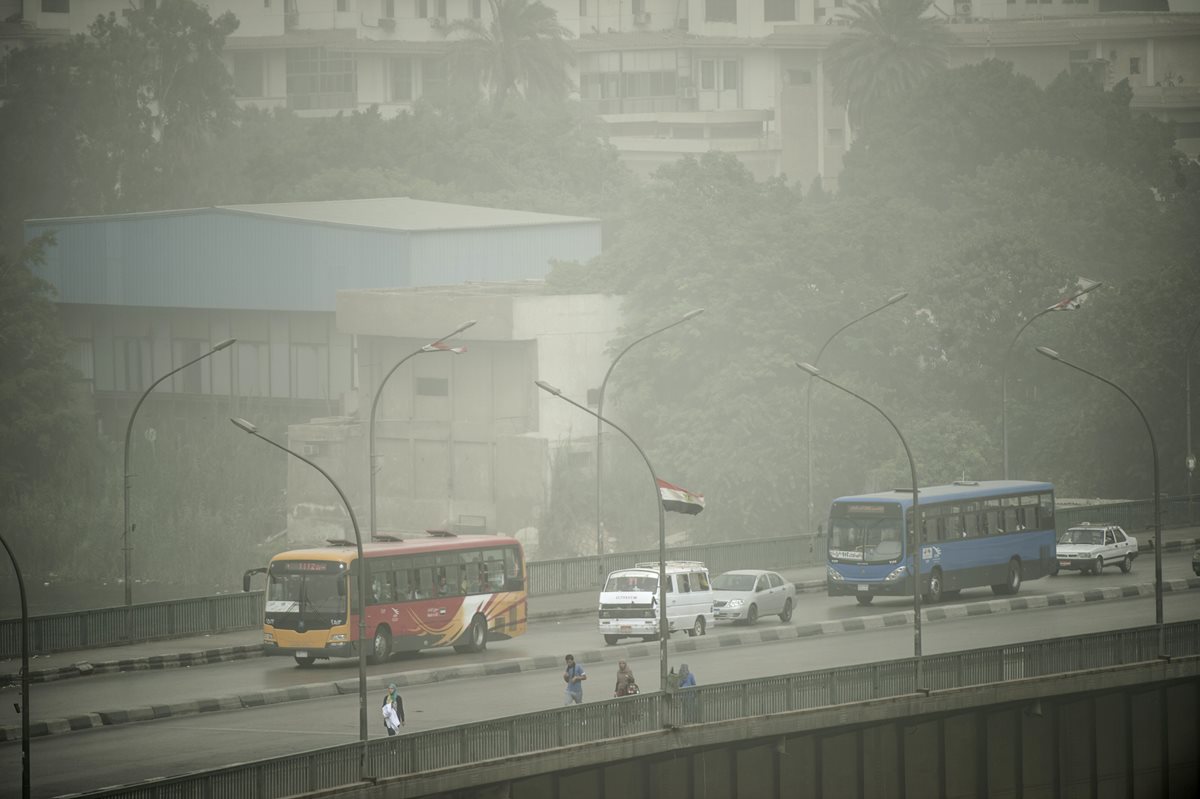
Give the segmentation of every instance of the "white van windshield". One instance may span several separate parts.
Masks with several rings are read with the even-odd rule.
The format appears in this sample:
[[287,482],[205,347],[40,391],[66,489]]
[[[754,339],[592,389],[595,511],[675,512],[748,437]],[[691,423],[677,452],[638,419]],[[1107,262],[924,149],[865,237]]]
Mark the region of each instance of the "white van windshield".
[[614,574],[609,576],[604,588],[604,592],[656,592],[658,587],[658,580],[657,576],[642,574]]

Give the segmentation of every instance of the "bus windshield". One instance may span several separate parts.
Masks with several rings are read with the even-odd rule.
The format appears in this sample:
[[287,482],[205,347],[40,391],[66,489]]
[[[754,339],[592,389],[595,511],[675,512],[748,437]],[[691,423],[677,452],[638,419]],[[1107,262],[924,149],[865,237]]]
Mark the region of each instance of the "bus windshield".
[[330,614],[335,615],[345,612],[347,603],[343,573],[285,573],[272,568],[270,573],[266,601],[274,612],[289,612]]
[[901,522],[899,518],[845,516],[832,518],[830,524],[829,555],[831,559],[873,563],[888,562],[898,559],[903,553]]

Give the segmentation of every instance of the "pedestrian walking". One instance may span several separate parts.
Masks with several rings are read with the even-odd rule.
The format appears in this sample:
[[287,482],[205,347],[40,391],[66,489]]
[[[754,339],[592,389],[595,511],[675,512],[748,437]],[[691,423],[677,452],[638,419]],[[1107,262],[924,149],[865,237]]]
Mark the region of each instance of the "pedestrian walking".
[[621,660],[618,664],[614,694],[615,698],[630,695],[637,692],[637,688],[633,672],[628,666],[625,660]]
[[697,686],[695,675],[689,670],[688,664],[681,663],[678,675],[678,687],[681,692],[684,720],[685,723],[695,723],[698,719],[698,696],[694,691],[686,690]]
[[582,682],[588,678],[582,666],[577,664],[572,654],[566,654],[565,659],[566,666],[563,675],[565,686],[564,706],[572,704],[582,704],[583,694]]
[[392,736],[397,734],[399,727],[405,726],[405,717],[402,697],[399,693],[396,685],[393,681],[388,687],[388,691],[385,696],[381,710],[388,736]]

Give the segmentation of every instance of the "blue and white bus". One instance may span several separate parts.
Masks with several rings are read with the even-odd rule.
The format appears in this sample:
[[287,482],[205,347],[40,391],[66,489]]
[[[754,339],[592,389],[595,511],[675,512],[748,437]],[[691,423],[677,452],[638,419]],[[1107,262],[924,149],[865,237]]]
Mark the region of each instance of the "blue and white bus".
[[[922,524],[920,573],[922,597],[933,603],[968,587],[990,586],[997,595],[1015,594],[1023,581],[1052,574],[1056,547],[1053,486],[1048,482],[1006,481],[960,481],[955,484],[920,488],[918,505]],[[913,565],[909,547],[913,499],[911,488],[836,498],[830,510],[827,564],[828,596],[853,596],[864,606],[878,596],[912,597],[911,574]]]

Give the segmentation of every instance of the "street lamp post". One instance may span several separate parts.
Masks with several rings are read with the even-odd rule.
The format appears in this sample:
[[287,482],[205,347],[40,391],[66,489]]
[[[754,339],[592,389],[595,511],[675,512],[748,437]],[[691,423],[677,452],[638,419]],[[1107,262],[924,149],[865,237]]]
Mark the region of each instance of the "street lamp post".
[[337,492],[347,510],[354,531],[357,553],[357,581],[355,592],[354,608],[358,618],[358,679],[359,701],[359,736],[361,745],[360,762],[360,777],[365,771],[368,735],[367,730],[366,669],[367,647],[365,612],[366,580],[366,566],[360,529],[352,506],[341,488],[328,472],[312,461],[258,432],[256,425],[242,418],[230,418],[231,422],[239,428],[309,465],[321,474]]
[[657,475],[650,461],[643,450],[631,436],[622,428],[598,413],[564,395],[560,389],[544,381],[539,380],[534,383],[542,390],[597,418],[598,421],[609,425],[622,434],[635,448],[645,463],[650,473],[658,512],[659,542],[659,595],[658,599],[660,654],[660,690],[665,692],[668,688],[668,665],[667,648],[669,632],[666,608],[666,564],[665,519]]
[[912,484],[912,510],[911,551],[913,562],[914,646],[914,657],[916,661],[916,685],[919,689],[923,680],[921,587],[921,551],[922,525],[919,506],[919,486],[915,462],[910,449],[902,433],[892,420],[883,410],[866,398],[822,375],[816,366],[798,361],[796,365],[811,376],[823,381],[860,400],[874,409],[884,418],[897,434],[908,459]]
[[1154,518],[1155,537],[1154,541],[1155,559],[1155,602],[1156,624],[1158,628],[1158,647],[1160,657],[1165,655],[1164,644],[1164,627],[1162,573],[1162,542],[1161,533],[1159,461],[1156,443],[1152,430],[1144,413],[1138,404],[1125,390],[1115,383],[1101,376],[1063,358],[1055,350],[1039,345],[1035,350],[1044,356],[1090,376],[1112,387],[1128,399],[1137,411],[1143,422],[1150,440],[1153,462]]
[[30,667],[29,652],[29,621],[27,596],[20,567],[13,551],[5,539],[0,535],[0,541],[11,560],[17,583],[21,608],[21,724],[22,746],[22,799],[31,799],[31,750],[30,741],[31,737],[30,720],[31,716],[29,700]]
[[131,435],[135,417],[142,404],[153,389],[170,377],[203,359],[229,347],[237,341],[231,338],[222,341],[215,345],[207,352],[172,370],[156,380],[143,392],[129,417],[124,440],[124,476],[123,499],[124,518],[123,529],[124,577],[124,603],[126,607],[132,606],[131,561],[131,550],[130,539],[131,529],[129,509],[131,480],[130,461]]
[[603,555],[603,532],[601,516],[601,462],[603,421],[601,417],[603,413],[604,398],[607,384],[615,366],[630,349],[645,340],[692,319],[704,312],[705,308],[697,308],[687,313],[678,320],[651,332],[633,341],[622,350],[611,363],[606,372],[599,389],[597,403],[597,428],[596,451],[596,550],[598,559]]
[[1186,416],[1185,431],[1186,460],[1185,458],[1186,473],[1187,515],[1188,523],[1192,523],[1192,477],[1196,464],[1196,458],[1192,444],[1190,396],[1190,370],[1192,359],[1192,347],[1198,331],[1200,331],[1200,321],[1193,328],[1188,338],[1185,357],[1185,410]]
[[369,484],[370,506],[370,533],[373,540],[377,531],[376,494],[376,480],[377,464],[375,428],[377,407],[384,387],[390,377],[407,361],[420,354],[430,352],[444,352],[459,353],[464,352],[465,348],[454,348],[443,345],[446,340],[463,332],[476,324],[476,320],[470,320],[443,337],[414,351],[398,361],[379,382],[372,401],[369,420]]
[[1020,327],[1007,348],[1002,364],[1002,432],[1003,476],[1005,480],[1009,479],[1009,460],[1006,410],[1007,406],[1007,374],[1012,352],[1021,334],[1037,319],[1053,311],[1070,310],[1080,307],[1077,300],[1084,295],[1102,286],[1102,282],[1081,278],[1080,288],[1077,292],[1034,314]]
[[[807,386],[806,397],[806,424],[807,498],[807,524],[809,534],[813,531],[814,512],[813,483],[812,435],[811,420],[812,392],[813,383],[810,379]],[[904,291],[896,294],[888,298],[885,303],[843,325],[828,337],[822,345],[812,363],[814,367],[818,366],[823,353],[832,341],[843,331],[907,297],[909,292]]]

